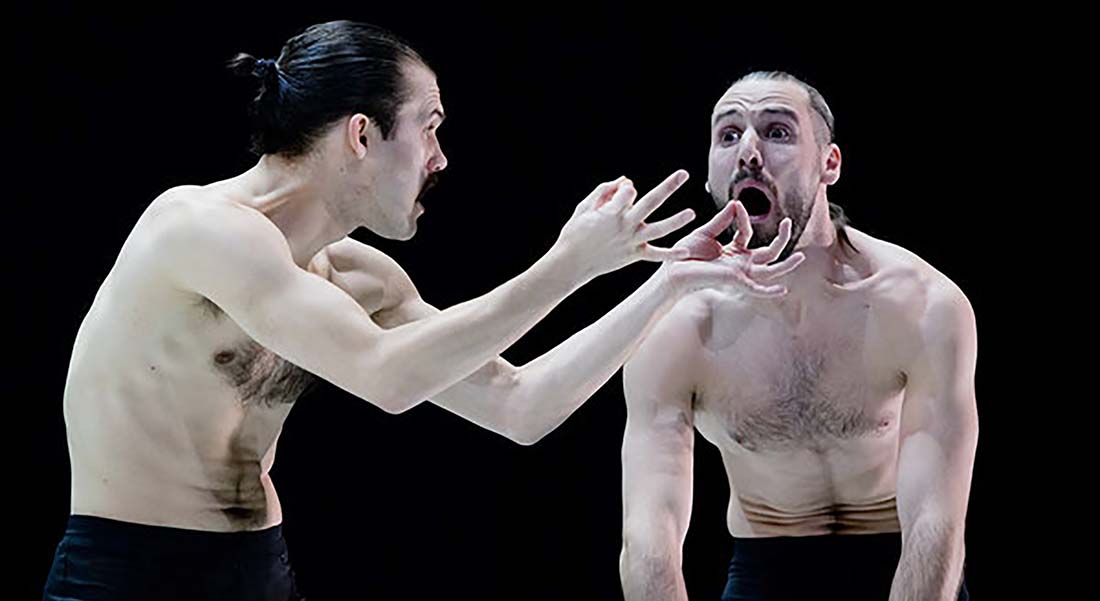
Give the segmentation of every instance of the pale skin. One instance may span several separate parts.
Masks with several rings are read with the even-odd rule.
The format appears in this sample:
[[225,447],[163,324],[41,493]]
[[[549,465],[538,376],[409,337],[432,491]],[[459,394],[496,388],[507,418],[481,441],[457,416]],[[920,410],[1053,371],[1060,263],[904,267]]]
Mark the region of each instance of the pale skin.
[[[681,299],[652,330],[623,368],[628,415],[623,446],[624,543],[619,567],[626,600],[687,599],[681,568],[682,547],[691,512],[694,429],[721,451],[731,493],[727,516],[728,531],[737,538],[902,532],[902,551],[890,595],[890,600],[955,600],[964,558],[963,534],[978,430],[975,395],[976,331],[973,311],[964,294],[949,279],[910,252],[849,227],[845,228],[859,254],[840,248],[828,211],[826,188],[839,178],[840,149],[816,142],[807,94],[794,83],[755,81],[732,86],[714,109],[709,184],[711,189],[726,190],[737,167],[755,160],[780,191],[809,183],[808,220],[795,246],[807,258],[799,269],[780,279],[790,291],[781,298],[759,299],[728,291],[701,291]],[[740,218],[735,245],[748,244],[753,227],[776,230],[775,215],[753,225]]]
[[[732,287],[756,298],[780,297],[787,288],[770,282],[791,272],[804,258],[801,253],[769,266],[781,245],[744,254],[714,240],[737,216],[736,206],[723,211],[667,249],[649,243],[682,228],[694,217],[689,210],[652,224],[645,221],[687,178],[678,171],[641,198],[626,178],[602,184],[578,204],[552,248],[527,271],[482,296],[440,311],[421,299],[407,274],[388,256],[346,236],[361,225],[394,240],[412,237],[423,208],[415,199],[426,176],[447,166],[436,133],[444,113],[434,74],[413,64],[406,73],[410,93],[388,140],[366,115],[352,115],[328,128],[308,156],[292,160],[268,155],[243,175],[209,185],[176,187],[155,199],[135,225],[78,331],[65,389],[64,406],[72,465],[72,512],[139,523],[212,531],[260,530],[282,522],[279,500],[269,474],[284,419],[314,375],[388,412],[402,412],[427,399],[519,443],[531,444],[561,423],[617,370],[647,329],[681,297],[702,289]],[[498,356],[560,301],[592,278],[640,260],[663,262],[656,274],[608,314],[525,366],[514,366]]]

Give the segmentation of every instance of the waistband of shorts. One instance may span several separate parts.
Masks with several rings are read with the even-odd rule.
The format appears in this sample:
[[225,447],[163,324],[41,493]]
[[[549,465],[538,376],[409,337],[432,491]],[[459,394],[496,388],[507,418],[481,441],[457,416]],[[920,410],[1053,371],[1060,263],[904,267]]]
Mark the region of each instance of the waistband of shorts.
[[734,537],[734,559],[742,561],[759,559],[763,560],[782,559],[787,562],[803,558],[820,562],[824,559],[832,557],[849,561],[854,557],[865,556],[869,557],[896,556],[900,553],[901,543],[901,532],[888,533],[831,535],[821,535],[798,537],[774,537],[744,538]]
[[195,530],[135,523],[94,516],[80,515],[70,515],[63,542],[71,545],[121,553],[140,552],[154,554],[239,552],[279,554],[285,547],[281,524],[259,531],[220,532]]

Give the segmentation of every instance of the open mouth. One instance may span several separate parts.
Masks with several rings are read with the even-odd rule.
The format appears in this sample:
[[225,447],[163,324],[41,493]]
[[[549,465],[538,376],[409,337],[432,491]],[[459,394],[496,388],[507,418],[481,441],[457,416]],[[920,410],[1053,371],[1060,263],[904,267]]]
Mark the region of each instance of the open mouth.
[[435,173],[431,173],[426,178],[421,187],[416,200],[422,203],[423,198],[427,192],[435,186],[438,182],[438,175]]
[[763,217],[768,215],[771,211],[772,204],[766,193],[758,188],[750,187],[746,187],[738,194],[737,198],[744,206],[750,217]]

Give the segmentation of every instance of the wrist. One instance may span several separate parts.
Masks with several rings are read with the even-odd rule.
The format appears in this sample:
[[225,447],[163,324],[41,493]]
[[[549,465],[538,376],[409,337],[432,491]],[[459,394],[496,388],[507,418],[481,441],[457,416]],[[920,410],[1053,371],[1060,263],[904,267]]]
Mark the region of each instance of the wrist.
[[571,290],[578,288],[595,277],[588,260],[569,245],[559,238],[545,255],[539,261],[549,277],[562,283],[567,283]]

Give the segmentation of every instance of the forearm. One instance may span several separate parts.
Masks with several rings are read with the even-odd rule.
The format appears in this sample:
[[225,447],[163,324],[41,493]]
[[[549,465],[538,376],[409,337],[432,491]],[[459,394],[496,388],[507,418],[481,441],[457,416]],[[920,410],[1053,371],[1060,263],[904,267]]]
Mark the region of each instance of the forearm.
[[625,601],[687,601],[687,593],[679,558],[672,553],[648,553],[625,541],[620,558],[620,577]]
[[667,285],[664,270],[659,269],[635,291],[604,316],[539,357],[519,369],[513,395],[509,402],[515,403],[515,428],[525,439],[535,440],[552,431],[598,390],[617,371],[647,333],[673,306],[677,297]]
[[386,330],[375,350],[380,358],[374,376],[384,383],[386,393],[397,399],[396,406],[413,405],[465,378],[512,344],[567,296],[585,282],[555,247],[526,271],[485,295],[450,307],[433,315]]
[[964,553],[963,527],[961,523],[953,523],[949,521],[918,518],[903,536],[903,548],[891,590],[890,601],[955,601],[960,583]]

